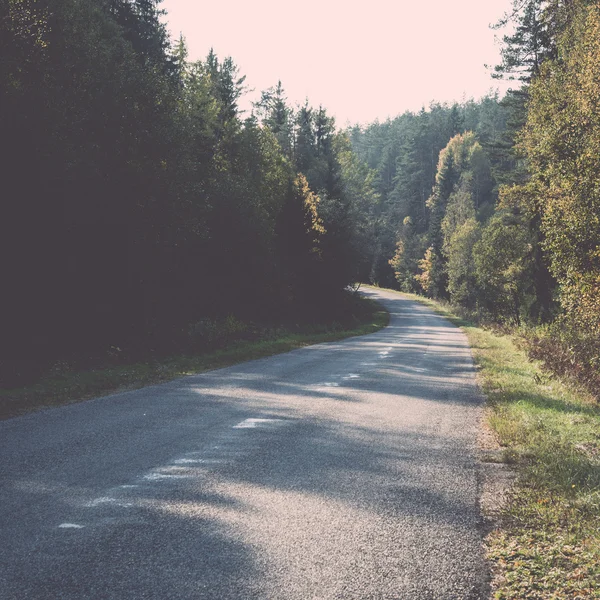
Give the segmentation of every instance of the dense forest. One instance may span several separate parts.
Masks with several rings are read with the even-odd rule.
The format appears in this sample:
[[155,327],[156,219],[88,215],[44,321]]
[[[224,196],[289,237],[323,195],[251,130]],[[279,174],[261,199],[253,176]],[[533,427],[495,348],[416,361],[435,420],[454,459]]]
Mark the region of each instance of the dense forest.
[[173,45],[162,22],[159,0],[0,0],[0,101],[2,158],[2,224],[3,322],[0,378],[12,386],[32,379],[64,357],[90,361],[111,351],[139,357],[202,346],[202,334],[211,323],[276,322],[335,318],[346,286],[360,280],[451,301],[478,318],[527,328],[531,350],[559,371],[574,371],[590,383],[599,382],[600,339],[600,7],[584,0],[518,0],[498,26],[511,25],[495,75],[514,80],[514,88],[502,99],[494,95],[450,106],[434,103],[417,113],[340,131],[324,107],[290,106],[281,82],[264,92],[251,113],[241,113],[238,102],[246,87],[233,59],[209,54],[203,61],[188,61],[185,39]]
[[581,0],[514,0],[512,12],[498,23],[499,29],[509,24],[512,33],[503,37],[502,61],[495,69],[495,76],[511,79],[515,84],[503,100],[492,97],[449,107],[435,104],[417,114],[407,113],[387,122],[352,128],[347,132],[359,158],[371,168],[377,207],[370,220],[375,242],[370,248],[368,280],[450,302],[480,320],[520,327],[531,352],[558,373],[574,375],[596,393],[600,386],[600,184],[600,6]]
[[253,114],[242,115],[237,105],[245,84],[233,60],[211,54],[199,62],[188,62],[185,42],[170,44],[156,0],[3,0],[0,4],[0,112],[2,124],[3,316],[1,378],[5,386],[33,379],[56,360],[75,360],[80,367],[112,351],[133,359],[202,347],[202,336],[224,322],[234,330],[240,322],[330,319],[346,286],[357,279],[363,233],[357,210],[373,194],[346,137],[323,108],[306,105],[293,110],[287,105],[281,84],[264,92]]

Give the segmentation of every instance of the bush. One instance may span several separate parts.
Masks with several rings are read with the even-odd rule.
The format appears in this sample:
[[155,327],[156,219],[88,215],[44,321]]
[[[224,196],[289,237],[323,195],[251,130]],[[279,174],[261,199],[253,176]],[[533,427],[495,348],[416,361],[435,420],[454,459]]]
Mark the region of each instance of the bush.
[[206,318],[190,325],[188,328],[187,334],[190,350],[195,351],[206,351],[221,348],[233,341],[245,338],[250,330],[250,326],[231,315],[222,320]]
[[529,355],[535,359],[541,360],[547,370],[561,377],[567,377],[586,389],[598,400],[600,400],[600,338],[582,330],[565,318],[546,326],[542,326],[529,330],[525,330],[523,335]]

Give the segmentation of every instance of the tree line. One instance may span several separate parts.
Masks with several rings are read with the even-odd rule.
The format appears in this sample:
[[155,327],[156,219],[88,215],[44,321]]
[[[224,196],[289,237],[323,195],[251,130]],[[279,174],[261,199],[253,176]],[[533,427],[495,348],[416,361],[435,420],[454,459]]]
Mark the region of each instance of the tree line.
[[164,27],[158,0],[0,0],[0,108],[2,155],[2,255],[3,297],[0,372],[1,388],[32,380],[55,361],[74,359],[82,366],[112,349],[137,359],[186,350],[188,328],[204,318],[268,321],[331,319],[344,288],[358,277],[363,234],[359,208],[370,201],[373,193],[347,139],[323,107],[289,107],[281,84],[265,92],[252,113],[245,116],[237,106],[245,84],[233,60],[210,53],[203,61],[189,61],[184,39],[172,44]]
[[2,262],[3,288],[0,376],[4,385],[31,380],[55,361],[74,357],[84,363],[113,350],[141,358],[187,350],[190,331],[201,331],[204,320],[228,318],[267,322],[335,319],[347,284],[364,280],[448,300],[483,319],[529,327],[532,351],[560,371],[578,370],[580,377],[597,383],[600,354],[600,195],[597,176],[600,158],[598,6],[586,0],[516,0],[497,28],[511,24],[495,74],[513,80],[516,86],[502,99],[495,95],[451,105],[433,103],[419,112],[340,131],[324,107],[290,106],[281,82],[264,92],[248,115],[238,109],[245,82],[232,59],[209,54],[203,61],[189,61],[184,39],[172,44],[161,21],[159,0],[0,0],[0,109],[2,160]]
[[586,0],[514,0],[511,11],[496,25],[500,29],[510,23],[513,33],[504,36],[501,63],[495,67],[495,76],[511,79],[515,85],[501,101],[493,96],[452,106],[433,105],[417,114],[407,113],[387,122],[352,129],[348,132],[358,156],[371,167],[379,206],[372,223],[376,233],[369,280],[452,302],[481,319],[523,326],[532,354],[560,373],[571,373],[597,393],[600,377],[600,164],[600,7]]

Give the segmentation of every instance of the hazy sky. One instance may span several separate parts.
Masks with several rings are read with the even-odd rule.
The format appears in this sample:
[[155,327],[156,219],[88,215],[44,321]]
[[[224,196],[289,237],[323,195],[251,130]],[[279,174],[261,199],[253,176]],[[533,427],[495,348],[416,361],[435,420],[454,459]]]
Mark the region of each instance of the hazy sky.
[[511,0],[369,0],[354,4],[337,0],[307,0],[291,3],[279,0],[229,0],[205,2],[198,0],[163,0],[162,7],[168,11],[166,19],[171,34],[178,37],[180,31],[186,37],[192,59],[204,58],[212,46],[220,59],[230,55],[247,77],[246,82],[254,90],[245,101],[245,107],[264,90],[281,80],[291,104],[302,103],[307,97],[312,105],[323,104],[341,127],[347,122],[365,122],[394,116],[406,110],[418,110],[433,100],[450,102],[472,97],[479,98],[493,88],[504,92],[507,85],[492,79],[483,65],[498,63],[499,49],[494,40],[496,33],[488,28],[510,8]]

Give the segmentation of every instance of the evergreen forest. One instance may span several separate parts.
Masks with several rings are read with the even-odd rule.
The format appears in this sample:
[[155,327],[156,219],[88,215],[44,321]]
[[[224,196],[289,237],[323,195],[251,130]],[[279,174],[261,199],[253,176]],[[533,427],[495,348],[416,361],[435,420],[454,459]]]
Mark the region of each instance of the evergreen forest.
[[334,322],[344,311],[349,286],[362,281],[449,301],[480,321],[522,328],[531,353],[559,373],[574,373],[594,390],[600,379],[600,6],[586,0],[514,0],[512,12],[497,24],[500,31],[509,24],[494,76],[511,79],[514,87],[504,98],[493,95],[452,105],[435,103],[386,121],[340,129],[323,106],[289,104],[281,81],[263,93],[251,112],[238,108],[246,84],[233,59],[210,53],[203,61],[189,61],[185,40],[170,42],[157,0],[0,0],[0,107],[2,155],[2,250],[3,308],[0,366],[1,388],[33,381],[59,360],[78,360],[82,367],[115,352],[132,360],[203,348],[214,329],[247,330],[249,324]]
[[503,99],[493,96],[452,106],[433,104],[417,114],[407,113],[383,123],[351,128],[347,131],[357,156],[370,168],[375,198],[369,218],[373,239],[361,278],[385,286],[448,301],[476,321],[518,329],[530,353],[557,374],[572,376],[597,396],[600,385],[600,75],[600,8],[597,3],[582,0],[513,0],[512,11],[496,24],[498,29],[513,32],[503,37],[502,60],[495,68],[494,77],[510,79],[512,87]]

